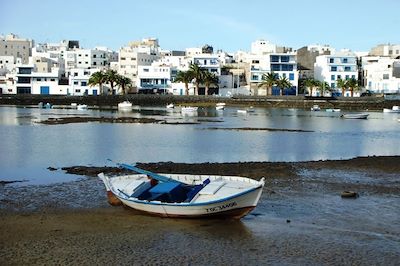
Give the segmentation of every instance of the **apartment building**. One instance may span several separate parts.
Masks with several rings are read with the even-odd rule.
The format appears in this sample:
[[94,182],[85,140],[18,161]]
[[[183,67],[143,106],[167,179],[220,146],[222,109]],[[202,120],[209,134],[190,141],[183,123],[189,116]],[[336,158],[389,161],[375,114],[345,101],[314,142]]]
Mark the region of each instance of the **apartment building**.
[[[296,53],[292,52],[293,53],[273,53],[262,55],[252,54],[247,57],[247,60],[249,64],[249,75],[248,79],[250,82],[250,90],[253,95],[267,95],[267,88],[259,88],[259,84],[263,81],[261,77],[265,74],[274,72],[278,78],[284,77],[288,79],[292,85],[292,88],[288,88],[283,92],[284,94],[297,95],[298,87],[298,73],[297,68]],[[275,87],[272,91],[273,95],[280,95],[280,89]]]
[[400,59],[393,59],[389,57],[370,56],[362,58],[362,86],[366,89],[373,93],[400,93]]
[[320,45],[316,44],[314,45],[310,45],[299,48],[296,52],[297,54],[297,59],[299,74],[299,78],[314,78],[314,65],[316,61],[316,57],[320,55],[329,55],[335,52],[335,49],[334,49],[328,45]]
[[21,63],[26,65],[29,61],[29,56],[31,56],[32,50],[33,41],[28,39],[19,38],[17,35],[13,34],[9,34],[4,37],[5,36],[0,36],[0,57],[4,56],[8,57],[9,56],[13,56],[15,61],[19,58],[21,59]]
[[131,79],[134,87],[140,87],[140,82],[138,79],[138,72],[139,66],[150,66],[152,63],[160,58],[158,40],[153,38],[148,38],[141,41],[136,41],[132,42],[127,46],[123,47],[119,50],[119,54],[118,61],[119,62],[118,69],[118,73]]
[[[357,59],[356,55],[352,52],[348,50],[343,50],[330,55],[321,55],[316,57],[316,62],[314,65],[314,78],[320,81],[327,82],[333,90],[333,95],[341,95],[341,88],[337,88],[337,80],[339,79],[346,80],[350,79],[354,79],[358,80],[358,72]],[[350,92],[346,92],[344,96],[350,96]],[[320,92],[313,92],[317,94]]]
[[386,56],[395,59],[400,59],[400,44],[381,44],[372,48],[369,54],[371,56]]

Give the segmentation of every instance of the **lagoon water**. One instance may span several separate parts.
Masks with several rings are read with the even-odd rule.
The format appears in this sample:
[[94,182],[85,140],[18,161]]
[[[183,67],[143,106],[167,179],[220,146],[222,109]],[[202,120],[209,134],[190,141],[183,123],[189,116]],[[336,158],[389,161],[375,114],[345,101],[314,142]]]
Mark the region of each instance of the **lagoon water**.
[[[229,107],[222,111],[217,111],[213,108],[199,108],[197,114],[182,115],[178,110],[169,111],[162,107],[136,107],[130,112],[121,113],[114,110],[91,110],[81,111],[70,109],[42,109],[26,107],[2,106],[0,110],[0,180],[26,180],[23,184],[47,184],[72,180],[79,177],[67,175],[60,171],[51,172],[46,168],[53,167],[57,168],[78,165],[92,165],[96,166],[113,165],[106,161],[109,158],[117,162],[157,162],[166,161],[191,163],[212,162],[263,161],[299,161],[353,158],[359,156],[400,155],[400,126],[398,114],[385,114],[381,112],[369,112],[368,120],[348,120],[340,118],[340,113],[319,112],[297,109],[254,108],[254,112],[243,114],[237,113],[238,107]],[[36,123],[40,120],[67,116],[121,116],[148,117],[166,120],[172,123],[194,122],[197,124],[182,124],[178,125],[152,124],[83,123],[57,125],[47,125]],[[262,128],[279,129],[275,131],[261,130],[223,130],[227,128]],[[285,130],[300,130],[294,133]]]

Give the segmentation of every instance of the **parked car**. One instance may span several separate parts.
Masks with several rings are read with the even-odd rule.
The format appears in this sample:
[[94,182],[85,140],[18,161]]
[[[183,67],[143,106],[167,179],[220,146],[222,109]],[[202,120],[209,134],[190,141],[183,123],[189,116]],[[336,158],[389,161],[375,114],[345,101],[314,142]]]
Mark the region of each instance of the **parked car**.
[[365,92],[361,93],[360,97],[372,96],[372,93],[368,90]]

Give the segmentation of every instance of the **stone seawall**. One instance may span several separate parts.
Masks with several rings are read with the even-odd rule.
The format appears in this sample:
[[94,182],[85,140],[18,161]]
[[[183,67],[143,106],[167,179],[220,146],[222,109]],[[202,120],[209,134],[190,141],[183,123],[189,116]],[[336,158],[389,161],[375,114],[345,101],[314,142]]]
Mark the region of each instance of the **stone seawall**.
[[400,105],[400,100],[386,100],[382,97],[372,97],[350,98],[341,97],[335,98],[320,98],[316,97],[310,98],[306,98],[303,96],[274,96],[264,97],[246,96],[227,98],[229,97],[205,96],[185,96],[163,95],[149,95],[140,94],[136,95],[91,96],[68,96],[46,95],[0,95],[0,105],[36,105],[41,102],[44,103],[50,103],[54,105],[70,105],[71,103],[84,104],[91,106],[116,106],[120,102],[128,100],[135,105],[150,106],[158,106],[173,103],[177,105],[211,106],[218,102],[224,102],[230,105],[236,105],[253,106],[277,108],[301,108],[308,109],[316,104],[323,108],[338,108],[346,110],[381,110],[384,108],[390,108],[394,105]]

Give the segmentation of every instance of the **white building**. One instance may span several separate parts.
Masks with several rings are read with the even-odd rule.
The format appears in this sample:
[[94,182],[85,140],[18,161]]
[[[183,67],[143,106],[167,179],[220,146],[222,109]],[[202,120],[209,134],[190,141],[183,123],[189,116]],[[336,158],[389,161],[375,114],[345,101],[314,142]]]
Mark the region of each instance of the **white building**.
[[373,93],[400,93],[400,59],[394,59],[387,57],[374,57],[371,56],[367,57],[362,57],[362,83],[365,88]]
[[77,68],[75,69],[71,69],[65,74],[68,78],[68,85],[64,85],[66,95],[82,96],[85,95],[95,95],[104,94],[108,89],[104,83],[102,86],[102,92],[98,85],[94,86],[89,86],[89,80],[91,75],[96,72],[101,70],[99,69],[87,69]]
[[394,59],[400,59],[400,44],[395,44],[397,45],[391,44],[381,44],[374,47],[372,48],[369,54],[369,55],[374,56],[386,56],[390,57]]
[[171,69],[172,69],[170,65],[154,63],[150,66],[138,66],[138,86],[139,92],[144,91],[150,91],[154,93],[166,93],[171,86]]
[[[316,57],[316,62],[314,65],[314,78],[318,80],[323,82],[327,82],[334,91],[333,94],[336,95],[341,95],[341,88],[337,88],[337,80],[339,79],[346,80],[350,79],[354,79],[358,80],[358,75],[357,58],[354,53],[347,50],[343,50],[330,55],[321,55]],[[345,96],[350,96],[350,92],[345,92]],[[314,92],[317,96],[319,92]]]
[[[292,85],[292,88],[284,90],[283,94],[297,95],[298,87],[298,73],[297,68],[296,53],[272,53],[268,54],[262,55],[251,54],[246,58],[250,65],[249,74],[250,87],[252,94],[259,95],[267,95],[267,88],[259,88],[259,84],[263,81],[262,78],[263,75],[269,73],[275,73],[279,79],[283,77],[288,79]],[[280,88],[273,88],[272,95],[280,95]]]
[[269,42],[270,41],[262,40],[257,40],[251,44],[251,53],[254,54],[260,55],[273,53],[277,52],[277,47],[276,45]]
[[15,81],[13,93],[20,94],[25,94],[58,95],[62,95],[66,93],[58,88],[59,75],[59,69],[55,68],[52,69],[52,72],[34,72],[35,67],[34,65],[26,64],[17,67],[17,72],[15,75]]

